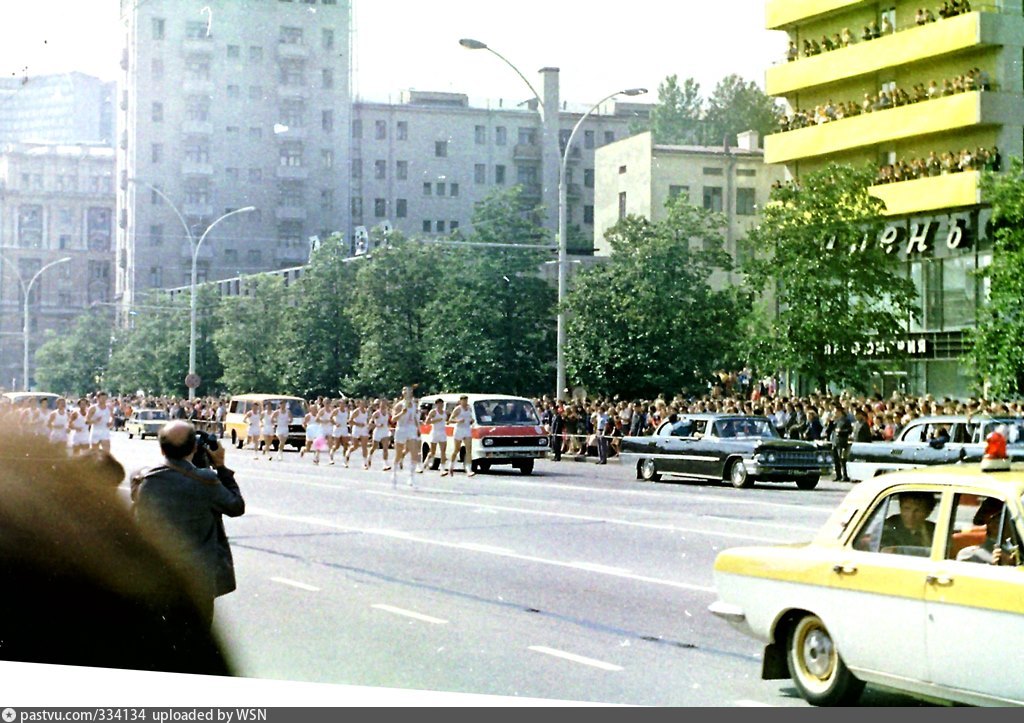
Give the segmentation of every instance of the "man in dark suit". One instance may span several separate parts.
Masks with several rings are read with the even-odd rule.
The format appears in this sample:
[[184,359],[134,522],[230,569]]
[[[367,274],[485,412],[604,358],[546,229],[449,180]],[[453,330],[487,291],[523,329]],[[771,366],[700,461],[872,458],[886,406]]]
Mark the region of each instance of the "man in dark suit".
[[214,598],[234,590],[236,585],[232,558],[221,515],[236,517],[245,513],[245,503],[231,470],[225,467],[223,446],[208,451],[212,468],[198,468],[192,462],[197,450],[196,431],[191,423],[176,420],[164,426],[158,436],[165,463],[136,474],[130,483],[136,521],[143,530],[160,536],[166,544],[170,553],[195,571],[201,592],[202,611],[208,624],[212,623]]
[[557,403],[552,405],[550,424],[549,428],[550,432],[550,446],[553,452],[553,457],[556,462],[561,460],[563,441],[563,434],[565,430],[565,423],[561,404]]

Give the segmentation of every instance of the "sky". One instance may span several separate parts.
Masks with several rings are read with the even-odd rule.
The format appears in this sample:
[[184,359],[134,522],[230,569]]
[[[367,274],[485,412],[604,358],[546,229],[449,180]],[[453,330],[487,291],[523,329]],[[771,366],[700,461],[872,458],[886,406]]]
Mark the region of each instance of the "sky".
[[[763,86],[764,67],[781,58],[786,46],[785,35],[763,29],[764,0],[720,0],[716,2],[637,0],[595,3],[585,0],[511,0],[507,3],[479,0],[354,0],[356,34],[354,51],[356,92],[362,100],[397,101],[402,91],[410,89],[467,93],[475,106],[502,100],[520,102],[531,95],[521,80],[492,53],[462,49],[457,41],[464,37],[481,40],[512,62],[540,90],[538,69],[549,66],[561,68],[561,99],[579,105],[590,105],[620,88],[648,87],[652,93],[641,100],[655,102],[657,86],[670,74],[697,78],[706,97],[720,78],[734,72]],[[118,0],[47,0],[43,2],[0,1],[4,5],[0,36],[0,72],[6,77],[20,77],[76,70],[110,80],[116,79],[121,46]]]

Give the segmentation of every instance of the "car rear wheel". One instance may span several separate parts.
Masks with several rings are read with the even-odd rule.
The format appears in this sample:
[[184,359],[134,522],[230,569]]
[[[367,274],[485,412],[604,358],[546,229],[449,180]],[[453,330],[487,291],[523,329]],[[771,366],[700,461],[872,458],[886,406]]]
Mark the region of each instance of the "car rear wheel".
[[661,476],[657,471],[656,464],[653,459],[643,459],[640,463],[640,474],[643,480],[651,482],[660,482]]
[[753,486],[754,480],[749,474],[746,466],[743,460],[736,460],[731,465],[728,472],[729,480],[733,487],[738,488],[748,488]]
[[[534,470],[534,460],[530,459],[531,460],[526,460],[516,465],[516,466],[522,475],[531,475]],[[489,463],[485,463],[489,469]]]
[[819,480],[819,476],[810,476],[796,479],[796,484],[800,490],[814,490],[818,484]]
[[808,614],[799,620],[790,631],[787,644],[787,660],[791,678],[804,699],[815,706],[832,706],[849,704],[855,702],[864,688],[864,683],[852,675],[840,656],[826,627],[818,615]]
[[129,432],[128,435],[129,439],[133,439],[134,438],[134,434],[131,432]]

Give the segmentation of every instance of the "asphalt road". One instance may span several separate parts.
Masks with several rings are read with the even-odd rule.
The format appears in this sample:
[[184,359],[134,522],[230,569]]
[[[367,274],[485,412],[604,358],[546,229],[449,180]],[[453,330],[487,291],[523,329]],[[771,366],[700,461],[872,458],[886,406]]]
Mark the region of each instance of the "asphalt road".
[[[227,521],[240,589],[217,601],[216,621],[240,675],[257,678],[650,706],[805,706],[789,681],[760,681],[760,646],[706,612],[714,598],[712,568],[715,554],[726,547],[809,540],[850,486],[825,480],[815,491],[798,491],[794,485],[762,485],[746,490],[699,482],[644,483],[615,461],[604,467],[586,463],[541,461],[532,477],[510,471],[446,478],[430,472],[416,476],[416,489],[408,488],[404,472],[394,490],[378,459],[375,471],[314,464],[289,451],[283,461],[254,460],[250,452],[227,452],[247,501],[247,515]],[[112,451],[129,469],[157,461],[156,442],[131,440],[117,433]],[[869,689],[861,703],[875,705],[916,705],[910,698]]]

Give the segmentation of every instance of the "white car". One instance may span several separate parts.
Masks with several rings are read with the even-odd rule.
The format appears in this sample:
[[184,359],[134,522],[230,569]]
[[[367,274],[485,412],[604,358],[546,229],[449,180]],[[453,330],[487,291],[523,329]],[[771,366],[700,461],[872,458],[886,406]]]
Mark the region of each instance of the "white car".
[[141,409],[134,411],[125,423],[125,430],[128,434],[129,438],[133,438],[137,435],[140,439],[144,439],[148,436],[156,437],[161,429],[169,420],[166,411],[158,409]]

